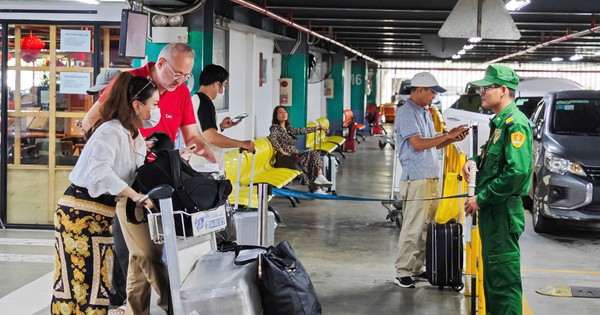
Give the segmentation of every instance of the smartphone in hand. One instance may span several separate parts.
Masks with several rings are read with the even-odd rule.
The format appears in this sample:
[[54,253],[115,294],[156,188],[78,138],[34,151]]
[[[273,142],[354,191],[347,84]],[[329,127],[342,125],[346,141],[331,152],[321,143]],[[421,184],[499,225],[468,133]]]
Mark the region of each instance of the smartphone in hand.
[[236,123],[245,118],[248,116],[248,113],[243,113],[231,119],[232,124],[233,123]]

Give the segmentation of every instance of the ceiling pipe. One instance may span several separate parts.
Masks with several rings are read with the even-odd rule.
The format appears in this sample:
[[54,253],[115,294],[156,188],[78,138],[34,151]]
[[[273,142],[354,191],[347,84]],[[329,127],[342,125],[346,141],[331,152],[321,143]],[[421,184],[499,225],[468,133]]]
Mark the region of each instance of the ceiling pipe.
[[521,56],[527,53],[530,53],[538,49],[569,40],[575,38],[590,34],[595,32],[600,31],[600,26],[594,26],[594,27],[575,33],[571,34],[542,43],[514,53],[505,56],[489,61],[485,62],[484,65],[486,65],[498,62],[509,59],[516,56]]
[[382,62],[362,53],[339,42],[335,40],[315,32],[303,26],[293,22],[278,15],[266,9],[248,1],[242,0],[230,0],[230,1],[260,13],[284,24],[295,28],[299,30],[312,36],[331,43],[336,45],[357,56],[377,64],[379,65],[383,65]]

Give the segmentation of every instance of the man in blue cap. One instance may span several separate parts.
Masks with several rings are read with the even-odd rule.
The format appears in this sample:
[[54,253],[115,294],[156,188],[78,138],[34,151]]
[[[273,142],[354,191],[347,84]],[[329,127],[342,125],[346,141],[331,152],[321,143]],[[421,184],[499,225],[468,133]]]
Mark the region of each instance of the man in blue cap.
[[521,197],[527,195],[532,171],[532,134],[528,119],[517,107],[514,101],[515,91],[519,83],[519,78],[511,68],[501,65],[490,65],[486,71],[485,78],[470,83],[479,87],[483,107],[491,110],[496,114],[490,122],[490,135],[481,154],[470,159],[463,167],[463,172],[467,181],[471,174],[469,170],[472,163],[477,163],[476,196],[469,197],[465,203],[465,211],[467,215],[479,214],[478,224],[482,245],[482,254],[484,270],[484,289],[487,315],[505,315],[522,314],[522,287],[520,271],[520,251],[518,241],[524,229],[524,210]]

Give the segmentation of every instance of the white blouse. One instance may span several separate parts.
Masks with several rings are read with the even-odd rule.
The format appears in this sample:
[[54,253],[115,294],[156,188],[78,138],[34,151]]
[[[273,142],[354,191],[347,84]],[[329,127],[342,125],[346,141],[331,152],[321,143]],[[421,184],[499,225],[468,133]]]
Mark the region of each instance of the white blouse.
[[104,123],[96,130],[86,144],[74,168],[68,178],[73,184],[87,189],[90,196],[95,198],[103,194],[117,195],[133,183],[138,168],[143,164],[146,153],[146,143],[140,134],[133,140],[130,133],[118,120],[112,120]]

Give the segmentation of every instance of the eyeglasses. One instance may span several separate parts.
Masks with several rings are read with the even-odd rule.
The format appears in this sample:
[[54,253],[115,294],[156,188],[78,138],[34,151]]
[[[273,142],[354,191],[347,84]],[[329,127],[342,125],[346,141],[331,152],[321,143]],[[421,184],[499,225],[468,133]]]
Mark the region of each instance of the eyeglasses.
[[501,88],[502,86],[494,84],[487,86],[481,86],[476,89],[476,92],[479,94],[486,94],[488,90],[492,89]]
[[152,79],[149,76],[145,78],[148,80],[148,83],[143,86],[134,96],[132,99],[132,100],[136,100],[140,93],[146,89],[147,87],[151,85],[152,87],[156,88],[156,86]]
[[191,73],[185,74],[180,73],[176,73],[172,68],[166,59],[165,58],[165,62],[172,74],[174,79],[176,80],[180,80],[185,81],[189,80],[191,76]]

